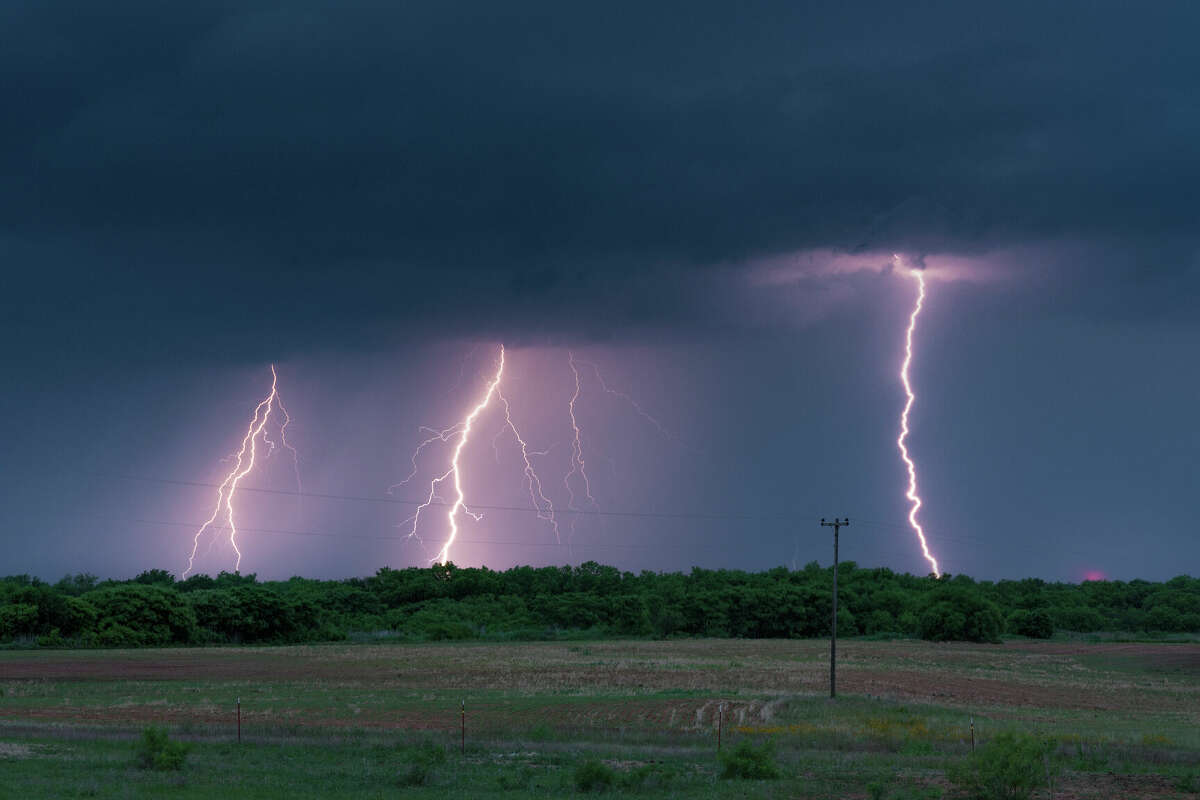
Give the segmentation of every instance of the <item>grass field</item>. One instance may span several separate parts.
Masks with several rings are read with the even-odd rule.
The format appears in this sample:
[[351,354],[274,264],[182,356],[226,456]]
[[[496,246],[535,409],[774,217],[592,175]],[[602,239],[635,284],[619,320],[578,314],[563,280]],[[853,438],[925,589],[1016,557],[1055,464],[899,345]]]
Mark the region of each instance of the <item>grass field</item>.
[[[1003,645],[847,641],[839,645],[839,700],[828,700],[828,643],[819,641],[686,640],[567,643],[376,645],[104,651],[5,651],[0,659],[0,797],[266,797],[553,797],[576,792],[580,765],[595,758],[613,772],[609,796],[684,797],[955,797],[945,769],[969,754],[972,718],[980,744],[1009,729],[1053,738],[1064,770],[1055,787],[1056,798],[1187,797],[1200,790],[1200,644],[1093,644],[1013,642]],[[718,716],[725,748],[741,739],[773,739],[782,777],[773,781],[721,780],[716,756]],[[142,770],[134,766],[134,741],[147,724],[163,725],[192,748],[181,771]],[[242,744],[236,742],[235,700],[242,702]],[[466,749],[460,753],[461,709],[466,702]]]

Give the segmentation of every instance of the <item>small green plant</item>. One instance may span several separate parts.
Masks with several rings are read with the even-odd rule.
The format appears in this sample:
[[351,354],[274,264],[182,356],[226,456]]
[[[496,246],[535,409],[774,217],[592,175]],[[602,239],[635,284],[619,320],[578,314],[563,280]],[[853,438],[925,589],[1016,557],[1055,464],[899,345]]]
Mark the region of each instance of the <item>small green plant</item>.
[[1052,743],[1024,734],[1007,732],[999,735],[962,762],[954,765],[947,771],[947,777],[971,796],[983,800],[1028,800],[1035,789],[1046,785],[1057,771],[1057,767],[1051,760]]
[[631,791],[638,791],[650,789],[663,789],[669,785],[673,777],[671,772],[663,769],[657,764],[645,764],[619,775],[618,782],[621,788]]
[[497,783],[500,789],[505,791],[518,790],[528,790],[536,775],[536,771],[528,765],[524,765],[514,772],[508,771],[500,773],[497,777]]
[[887,794],[887,787],[885,783],[881,781],[873,781],[867,785],[868,793],[870,800],[886,800]]
[[1200,794],[1200,780],[1198,780],[1196,773],[1190,773],[1183,776],[1176,782],[1175,787],[1177,791],[1181,793]]
[[780,777],[780,771],[775,762],[775,746],[773,740],[767,740],[757,747],[749,739],[743,739],[730,749],[721,751],[719,757],[721,768],[720,779],[775,779]]
[[529,738],[533,741],[542,742],[554,740],[554,733],[550,727],[544,723],[538,723],[531,728],[529,732]]
[[424,786],[430,783],[433,776],[433,770],[424,764],[412,763],[402,770],[397,781],[401,787],[409,787]]
[[899,749],[900,754],[908,756],[924,756],[933,755],[934,751],[933,743],[927,741],[906,741]]
[[169,770],[180,770],[184,766],[189,748],[187,744],[170,740],[166,729],[158,726],[149,726],[144,728],[135,752],[135,759],[138,766],[144,769]]
[[436,767],[445,763],[447,758],[445,748],[429,740],[425,740],[406,751],[406,765],[399,775],[399,784],[404,787],[425,786],[432,782]]
[[574,775],[575,788],[580,792],[603,792],[612,786],[615,780],[615,774],[613,770],[596,759],[589,759],[576,768]]
[[1089,772],[1103,772],[1109,770],[1109,759],[1101,744],[1095,743],[1090,745],[1081,740],[1076,743],[1076,749],[1073,767],[1076,771]]

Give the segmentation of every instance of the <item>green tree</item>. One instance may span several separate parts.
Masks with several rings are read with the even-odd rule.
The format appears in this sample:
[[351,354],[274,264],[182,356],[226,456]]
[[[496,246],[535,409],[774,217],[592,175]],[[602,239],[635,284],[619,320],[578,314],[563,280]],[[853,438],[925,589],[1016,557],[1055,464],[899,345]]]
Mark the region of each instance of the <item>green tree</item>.
[[1032,638],[1046,639],[1053,635],[1054,627],[1050,613],[1042,609],[1034,609],[1032,610],[1018,610],[1009,615],[1007,627],[1009,633]]
[[112,628],[121,635],[109,634],[108,642],[123,642],[131,637],[137,645],[164,645],[191,641],[196,629],[196,617],[188,603],[175,591],[157,586],[128,584],[100,589],[88,594],[88,602],[96,609],[98,630],[103,638],[105,628]]
[[35,605],[20,603],[10,603],[0,607],[0,641],[5,641],[24,636],[31,636],[36,633],[38,609]]
[[998,642],[1002,626],[1002,618],[995,604],[985,599],[979,589],[961,584],[941,587],[930,595],[919,618],[919,630],[921,638],[934,641],[955,641]]

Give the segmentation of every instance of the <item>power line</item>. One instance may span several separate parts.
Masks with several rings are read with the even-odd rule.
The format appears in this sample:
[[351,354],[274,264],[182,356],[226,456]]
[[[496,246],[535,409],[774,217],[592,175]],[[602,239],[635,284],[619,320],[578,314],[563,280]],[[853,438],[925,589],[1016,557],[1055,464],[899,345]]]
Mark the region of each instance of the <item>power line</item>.
[[[590,509],[555,509],[555,514],[595,517],[695,520],[700,521],[775,522],[791,520],[803,512],[768,514],[741,514],[706,512],[667,512]],[[283,496],[418,507],[427,501],[388,497],[351,495],[331,493],[299,492],[292,490],[239,486],[239,491]],[[221,488],[215,483],[115,473],[83,472],[89,476],[159,484],[209,488]],[[994,548],[1002,543],[982,537],[929,534],[932,541],[984,546]],[[495,504],[471,504],[471,508],[489,511],[516,513],[537,513],[535,508]],[[856,524],[882,529],[910,532],[909,525],[870,519],[856,518]],[[257,532],[290,535],[310,535],[351,538],[378,538],[386,540],[401,540],[408,537],[360,537],[356,535],[275,531],[264,529]],[[1060,552],[1084,556],[1095,556],[1095,551],[1058,548]],[[560,546],[556,543],[542,544],[510,542],[518,546]],[[443,501],[434,500],[430,505],[447,509],[450,504]],[[186,523],[144,521],[144,524],[186,525]],[[626,548],[643,548],[638,545],[622,545]],[[1112,552],[1118,549],[1111,547],[1104,548]],[[893,540],[907,538],[896,535]]]
[[[349,534],[315,531],[300,531],[242,526],[237,526],[239,532],[308,537],[318,537],[340,539],[375,540],[384,541],[406,541],[413,537],[405,535],[385,536],[381,535]],[[105,516],[108,521],[125,522],[144,525],[170,527],[199,528],[201,523]],[[493,544],[511,546],[550,547],[558,548],[567,546],[556,542],[531,542],[500,540],[475,540],[458,538],[456,541],[475,544]],[[580,547],[586,549],[605,549],[609,548],[630,549],[654,549],[647,545],[603,544],[589,544],[573,543],[571,547]],[[231,529],[227,526],[210,525],[208,530],[219,531],[227,531]]]
[[[555,508],[554,514],[566,515],[637,518],[682,519],[717,521],[779,521],[791,519],[791,514],[766,515],[732,514],[709,512],[665,512],[593,509],[580,510]],[[329,493],[304,492],[244,486],[239,486],[238,491],[306,498],[327,499],[411,506],[431,505],[437,507],[448,507],[453,504],[437,500],[431,502],[390,497],[344,495]],[[220,484],[206,482],[120,474],[86,473],[93,476],[152,483],[209,488],[220,488]],[[470,503],[472,509],[526,513],[537,512],[533,507]]]

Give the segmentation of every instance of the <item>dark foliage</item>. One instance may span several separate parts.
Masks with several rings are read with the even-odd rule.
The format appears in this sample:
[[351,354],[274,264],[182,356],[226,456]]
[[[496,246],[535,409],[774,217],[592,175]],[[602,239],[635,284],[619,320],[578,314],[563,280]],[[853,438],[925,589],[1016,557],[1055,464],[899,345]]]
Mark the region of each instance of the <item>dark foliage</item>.
[[612,769],[596,759],[590,759],[585,761],[576,768],[574,775],[575,788],[581,793],[594,792],[603,792],[612,786],[616,779],[615,773]]
[[[379,634],[414,640],[517,639],[620,636],[823,637],[830,633],[832,572],[813,563],[795,571],[779,568],[759,573],[695,569],[688,573],[629,573],[591,562],[575,567],[517,567],[502,572],[449,565],[398,570],[383,568],[372,577],[333,581],[298,578],[277,582],[259,582],[254,574],[197,575],[180,582],[163,570],[149,570],[128,581],[102,581],[88,574],[69,576],[52,585],[24,574],[0,579],[0,642],[119,647],[220,643],[277,643],[344,639],[350,634]],[[884,569],[862,569],[848,561],[840,567],[839,635],[920,636],[928,639],[994,642],[1004,633],[1040,638],[1062,631],[1200,632],[1200,580],[1182,576],[1163,583],[1129,582],[1048,583],[1040,580],[977,582],[965,576],[917,577]]]
[[983,800],[1028,800],[1036,788],[1047,786],[1059,770],[1051,758],[1052,744],[1026,734],[1006,732],[998,736],[964,761],[953,765],[948,772],[949,779],[967,792],[969,796]]
[[721,751],[718,756],[721,766],[720,779],[743,779],[758,780],[779,778],[781,774],[775,760],[774,741],[767,740],[756,746],[749,739],[743,739],[733,747]]
[[405,765],[399,775],[398,780],[399,786],[406,787],[425,786],[431,784],[434,780],[436,768],[445,763],[447,759],[445,748],[430,741],[425,741],[414,747],[408,748],[404,754]]
[[145,727],[135,749],[135,761],[138,766],[144,769],[169,770],[179,771],[183,768],[190,747],[184,743],[170,740],[165,729],[157,726]]

